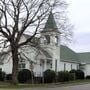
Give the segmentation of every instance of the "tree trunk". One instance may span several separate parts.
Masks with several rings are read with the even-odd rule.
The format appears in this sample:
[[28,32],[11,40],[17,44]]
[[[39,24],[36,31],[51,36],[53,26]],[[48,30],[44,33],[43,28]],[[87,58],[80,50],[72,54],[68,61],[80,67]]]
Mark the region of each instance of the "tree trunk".
[[12,66],[13,64],[12,69],[12,84],[14,84],[14,85],[18,83],[17,74],[18,76],[18,64],[19,60],[18,55],[18,49],[19,48],[15,47],[15,45],[13,45],[11,46],[12,52]]

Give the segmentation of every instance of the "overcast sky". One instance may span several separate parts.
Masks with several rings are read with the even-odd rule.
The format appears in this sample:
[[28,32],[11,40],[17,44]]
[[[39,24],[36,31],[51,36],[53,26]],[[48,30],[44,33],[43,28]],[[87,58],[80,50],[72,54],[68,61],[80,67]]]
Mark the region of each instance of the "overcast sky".
[[68,16],[71,22],[74,26],[74,35],[72,43],[68,46],[74,50],[74,51],[79,52],[90,52],[90,0],[65,0],[69,3],[68,12]]

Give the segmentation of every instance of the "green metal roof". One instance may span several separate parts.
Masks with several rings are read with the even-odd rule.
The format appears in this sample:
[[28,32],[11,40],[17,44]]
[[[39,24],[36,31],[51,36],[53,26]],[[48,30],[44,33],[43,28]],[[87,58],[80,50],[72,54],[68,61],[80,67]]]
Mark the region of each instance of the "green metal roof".
[[61,54],[60,52],[61,61],[72,62],[79,63],[78,54],[76,53],[66,46],[61,45],[60,48],[60,50]]
[[90,63],[90,52],[87,52],[83,53],[78,53],[80,62],[83,63]]
[[57,26],[53,15],[51,11],[50,14],[48,18],[44,28],[42,32],[53,31],[59,32]]
[[78,53],[75,52],[66,46],[61,45],[60,47],[61,51],[60,49],[61,54],[60,52],[61,61],[72,62],[79,63],[83,64],[81,63],[86,63],[86,64],[90,63],[90,52]]

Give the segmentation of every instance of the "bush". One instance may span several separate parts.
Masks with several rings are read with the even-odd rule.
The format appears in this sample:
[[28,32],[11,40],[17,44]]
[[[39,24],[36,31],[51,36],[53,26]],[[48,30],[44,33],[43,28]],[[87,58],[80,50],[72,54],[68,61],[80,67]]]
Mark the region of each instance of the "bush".
[[70,81],[75,80],[75,74],[74,73],[70,73],[69,76],[69,80],[72,80]]
[[43,78],[41,77],[34,77],[34,83],[38,84],[43,83]]
[[49,69],[45,71],[44,74],[44,82],[47,83],[51,83],[55,80],[56,74],[53,70],[49,70]]
[[30,81],[31,77],[31,73],[28,69],[24,69],[20,71],[19,70],[18,77],[18,81],[21,83],[26,83],[24,82]]
[[71,73],[75,73],[76,75],[77,70],[73,69],[69,72]]
[[12,80],[12,74],[7,74],[6,76],[6,80],[10,80],[8,81]]
[[90,75],[88,75],[87,74],[86,79],[90,79]]
[[71,70],[70,73],[72,73],[74,75],[74,79],[84,79],[84,72],[81,70]]
[[0,81],[4,81],[6,75],[5,72],[0,71]]
[[78,79],[77,78],[77,70],[72,69],[69,73],[72,75],[72,80]]
[[58,81],[60,82],[69,81],[70,79],[70,73],[67,71],[62,71],[58,72]]
[[84,76],[84,72],[81,70],[77,70],[77,71],[76,75],[77,79],[84,79],[85,77]]

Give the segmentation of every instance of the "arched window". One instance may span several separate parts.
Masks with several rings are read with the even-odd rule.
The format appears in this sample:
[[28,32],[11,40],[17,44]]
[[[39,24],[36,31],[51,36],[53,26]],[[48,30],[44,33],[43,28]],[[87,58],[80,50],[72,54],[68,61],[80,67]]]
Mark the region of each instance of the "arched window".
[[58,44],[58,36],[55,36],[55,44]]
[[43,38],[44,44],[47,44],[47,41],[45,37]]
[[44,39],[42,40],[44,40],[44,44],[50,44],[50,36],[49,35],[45,35]]
[[50,36],[49,35],[45,35],[46,41],[47,39],[47,44],[50,44]]

